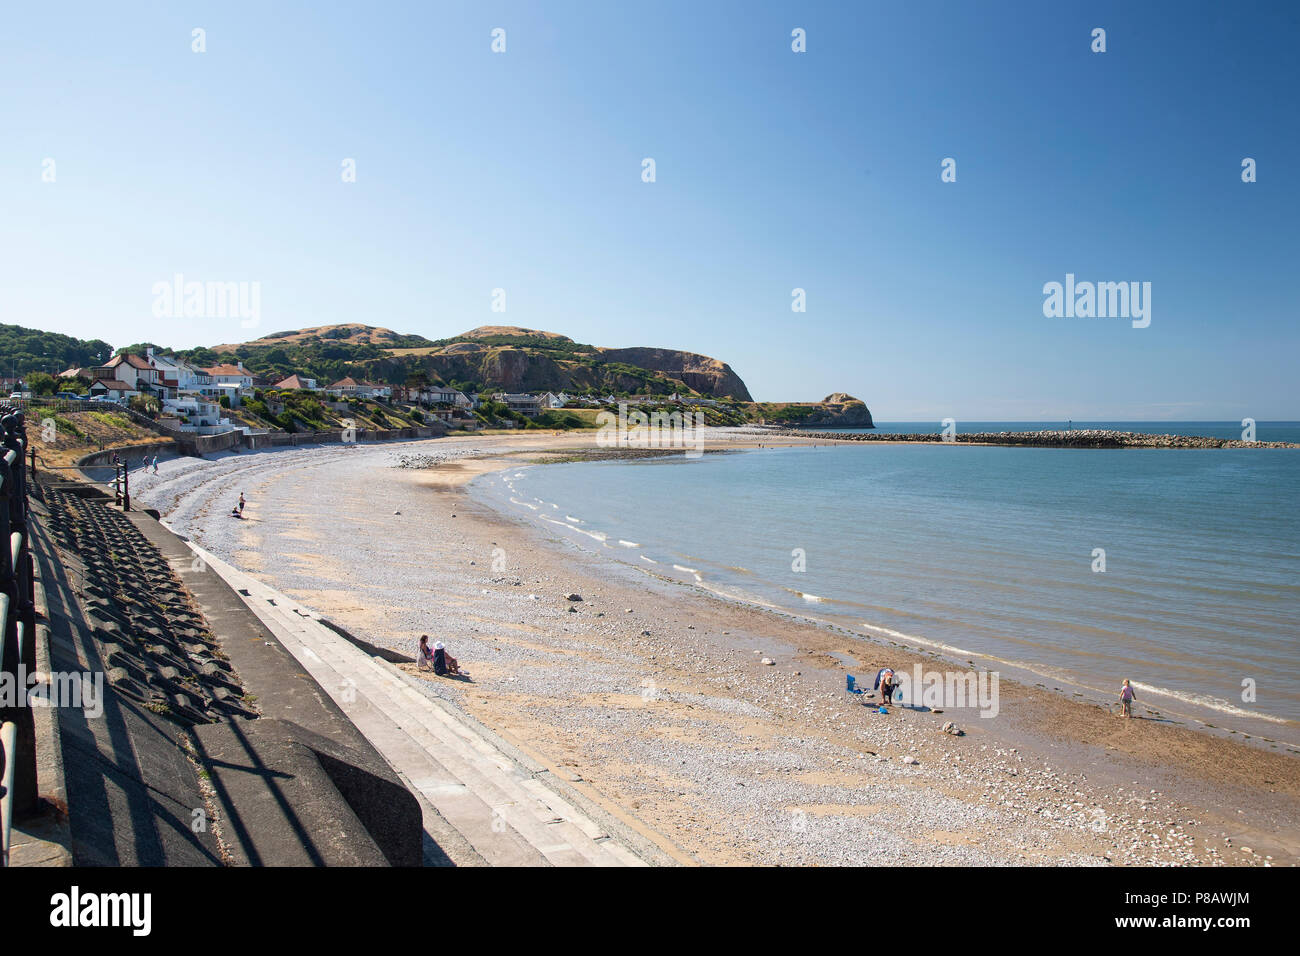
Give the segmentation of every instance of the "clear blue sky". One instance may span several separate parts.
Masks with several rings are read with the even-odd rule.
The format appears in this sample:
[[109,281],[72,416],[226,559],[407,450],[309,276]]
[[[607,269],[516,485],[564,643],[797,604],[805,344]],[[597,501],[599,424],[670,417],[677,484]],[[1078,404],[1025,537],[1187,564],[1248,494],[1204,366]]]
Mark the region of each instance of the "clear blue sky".
[[[440,338],[486,323],[550,329],[599,346],[655,345],[703,352],[730,362],[760,400],[811,400],[838,389],[863,397],[878,419],[1300,419],[1296,276],[1300,274],[1300,3],[851,3],[828,5],[732,3],[225,3],[9,4],[0,37],[0,320],[125,344],[146,339],[178,347],[236,341],[287,328],[357,321]],[[1042,285],[1070,272],[1082,280],[1152,282],[1152,325],[1134,330],[1127,320],[1044,318]],[[152,286],[178,272],[190,280],[261,282],[261,326],[247,331],[234,319],[154,319]],[[808,53],[790,52],[792,28],[807,30]],[[1242,184],[1240,162],[1256,158],[1259,182]],[[1107,53],[1090,52],[1092,28],[1107,29]],[[957,159],[957,183],[940,182],[942,158]],[[792,288],[807,289],[807,313],[790,312]],[[492,28],[506,28],[507,52],[490,52]],[[657,183],[641,182],[642,158],[656,159]],[[507,313],[489,311],[495,287],[506,288]],[[192,28],[205,28],[207,53],[191,52]],[[357,183],[340,181],[344,158],[357,160]],[[56,160],[56,183],[41,182],[44,158]]]

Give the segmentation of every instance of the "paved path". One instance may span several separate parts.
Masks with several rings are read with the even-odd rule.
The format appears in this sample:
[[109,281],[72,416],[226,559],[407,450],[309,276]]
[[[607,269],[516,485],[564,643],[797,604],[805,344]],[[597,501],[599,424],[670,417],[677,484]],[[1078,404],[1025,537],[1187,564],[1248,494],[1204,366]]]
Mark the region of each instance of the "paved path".
[[428,832],[436,840],[445,841],[448,824],[464,842],[459,854],[453,846],[443,848],[460,863],[512,866],[642,866],[647,863],[594,820],[435,699],[419,691],[409,678],[387,663],[372,657],[320,622],[318,615],[191,543],[190,547],[246,601],[253,612],[333,699],[422,802]]

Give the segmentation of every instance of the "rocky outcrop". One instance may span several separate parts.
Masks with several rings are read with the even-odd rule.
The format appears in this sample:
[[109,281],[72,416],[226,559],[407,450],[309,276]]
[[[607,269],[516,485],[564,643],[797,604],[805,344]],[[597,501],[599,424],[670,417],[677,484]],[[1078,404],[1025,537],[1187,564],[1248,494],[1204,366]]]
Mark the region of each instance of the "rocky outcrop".
[[801,425],[816,425],[828,427],[856,427],[873,428],[874,424],[870,411],[862,401],[846,393],[838,392],[825,397],[809,416],[801,421]]
[[753,401],[745,384],[729,365],[719,360],[695,353],[657,348],[638,347],[619,349],[599,349],[603,361],[627,364],[662,373],[703,394],[718,398],[728,397],[745,402]]

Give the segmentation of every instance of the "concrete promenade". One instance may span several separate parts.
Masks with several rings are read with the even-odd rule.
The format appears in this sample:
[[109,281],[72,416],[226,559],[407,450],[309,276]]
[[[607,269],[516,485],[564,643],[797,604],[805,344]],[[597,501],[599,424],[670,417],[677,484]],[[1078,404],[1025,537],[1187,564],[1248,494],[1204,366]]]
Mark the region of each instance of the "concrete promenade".
[[326,625],[313,612],[189,542],[189,547],[240,595],[265,626],[327,693],[420,800],[428,833],[454,865],[557,866],[632,866],[672,862],[672,858],[634,828],[627,828],[565,786],[544,767],[505,744],[442,701],[421,691],[419,682],[378,657],[373,657]]

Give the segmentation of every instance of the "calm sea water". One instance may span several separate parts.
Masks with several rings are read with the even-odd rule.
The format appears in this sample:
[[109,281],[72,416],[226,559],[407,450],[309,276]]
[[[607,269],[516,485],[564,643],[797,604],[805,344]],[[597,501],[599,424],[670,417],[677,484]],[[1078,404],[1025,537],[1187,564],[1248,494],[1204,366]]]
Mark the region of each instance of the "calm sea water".
[[[534,466],[485,478],[480,488],[498,506],[542,523],[605,556],[711,588],[728,596],[806,614],[856,630],[955,656],[975,655],[1110,694],[1126,676],[1148,690],[1143,699],[1174,713],[1220,714],[1266,721],[1276,739],[1300,741],[1300,450],[1091,450],[871,444],[757,451],[683,459]],[[1241,700],[1244,678],[1256,682],[1257,701]],[[806,556],[806,571],[793,570],[796,548]],[[1096,548],[1105,551],[1105,571],[1094,571]]]
[[[1164,422],[1154,421],[1132,422],[1043,422],[973,421],[957,420],[956,427],[960,433],[1053,430],[1079,430],[1096,429],[1242,440],[1244,428],[1240,422]],[[811,430],[833,432],[856,432],[871,431],[890,434],[924,433],[940,434],[944,428],[941,422],[878,422],[874,429],[852,428],[823,428]],[[1259,441],[1300,443],[1300,422],[1256,422],[1255,439]]]

